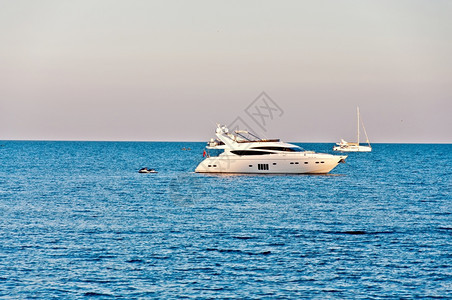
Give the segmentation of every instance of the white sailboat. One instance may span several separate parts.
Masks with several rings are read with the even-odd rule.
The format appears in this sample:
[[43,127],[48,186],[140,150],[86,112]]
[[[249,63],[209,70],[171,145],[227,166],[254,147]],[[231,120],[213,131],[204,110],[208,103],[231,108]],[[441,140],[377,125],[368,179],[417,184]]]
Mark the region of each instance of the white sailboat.
[[[336,144],[333,148],[334,151],[349,152],[371,152],[372,150],[364,125],[361,118],[360,119],[360,114],[359,107],[357,107],[357,141],[356,143],[352,143],[348,142],[341,138],[341,142]],[[364,133],[365,133],[367,146],[365,145],[360,145],[360,125],[362,125]]]

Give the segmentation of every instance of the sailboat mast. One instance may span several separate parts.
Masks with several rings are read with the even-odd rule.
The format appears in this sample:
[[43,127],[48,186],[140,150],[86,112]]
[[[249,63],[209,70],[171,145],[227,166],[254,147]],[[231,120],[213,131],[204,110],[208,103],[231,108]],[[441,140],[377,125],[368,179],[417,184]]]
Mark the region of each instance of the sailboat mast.
[[359,129],[360,127],[360,118],[359,107],[357,107],[357,143],[359,147],[360,133]]

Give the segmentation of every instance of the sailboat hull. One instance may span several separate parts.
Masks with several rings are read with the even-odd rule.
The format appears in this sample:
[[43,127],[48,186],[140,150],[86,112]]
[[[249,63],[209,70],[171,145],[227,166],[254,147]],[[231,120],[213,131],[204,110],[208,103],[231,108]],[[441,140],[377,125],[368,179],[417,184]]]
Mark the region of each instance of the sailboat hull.
[[348,152],[371,152],[372,150],[372,148],[368,146],[352,146],[348,145],[346,146],[337,146],[333,147],[334,152],[335,151]]

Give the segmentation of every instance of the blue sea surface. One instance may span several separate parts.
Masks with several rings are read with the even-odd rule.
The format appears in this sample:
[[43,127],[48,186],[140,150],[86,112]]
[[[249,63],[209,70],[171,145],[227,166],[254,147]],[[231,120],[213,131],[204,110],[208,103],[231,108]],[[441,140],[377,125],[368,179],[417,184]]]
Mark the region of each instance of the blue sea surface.
[[[341,164],[328,175],[209,175],[192,173],[201,160],[205,143],[143,142],[70,142],[2,141],[0,153],[0,298],[24,299],[79,298],[144,298],[245,299],[325,298],[340,299],[446,298],[452,295],[452,144],[374,144],[372,153],[350,153],[346,164]],[[299,144],[306,149],[331,153],[332,144]],[[136,171],[143,167],[158,169],[158,174],[140,174]],[[192,151],[181,151],[182,147],[190,147]]]

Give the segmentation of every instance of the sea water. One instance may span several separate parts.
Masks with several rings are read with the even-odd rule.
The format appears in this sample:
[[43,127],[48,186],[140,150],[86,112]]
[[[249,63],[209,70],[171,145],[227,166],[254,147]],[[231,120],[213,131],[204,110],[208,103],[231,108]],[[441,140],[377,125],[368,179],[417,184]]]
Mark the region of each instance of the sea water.
[[[204,143],[133,142],[47,142],[2,141],[0,149],[0,298],[169,298],[257,298],[339,298],[439,298],[452,296],[452,145],[374,144],[372,153],[350,153],[345,164],[341,164],[328,175],[209,175],[192,173],[202,158]],[[331,153],[332,144],[299,144],[306,149]],[[156,168],[158,174],[141,174],[136,171],[143,167]]]

